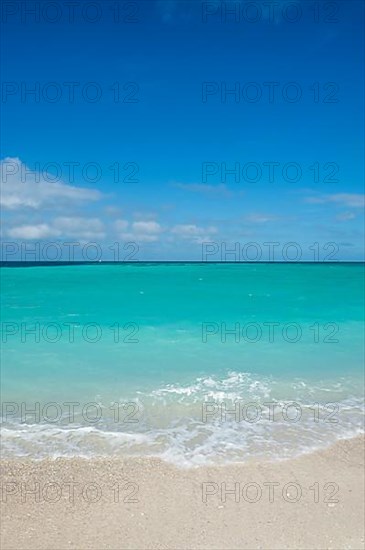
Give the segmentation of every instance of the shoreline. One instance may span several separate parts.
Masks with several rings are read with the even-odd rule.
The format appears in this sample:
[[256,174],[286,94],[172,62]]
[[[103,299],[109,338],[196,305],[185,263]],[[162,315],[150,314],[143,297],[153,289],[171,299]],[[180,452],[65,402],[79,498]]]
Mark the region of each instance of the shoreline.
[[5,550],[62,550],[68,548],[91,550],[112,549],[254,549],[357,549],[364,549],[364,436],[359,436],[340,441],[328,448],[291,459],[269,462],[263,461],[179,468],[158,458],[65,458],[34,460],[17,458],[2,460],[1,547]]

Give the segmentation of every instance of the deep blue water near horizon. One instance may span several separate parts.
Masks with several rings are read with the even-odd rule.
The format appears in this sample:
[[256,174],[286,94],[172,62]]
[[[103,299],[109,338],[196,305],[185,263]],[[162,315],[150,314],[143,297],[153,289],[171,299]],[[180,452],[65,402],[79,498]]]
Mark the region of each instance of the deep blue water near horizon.
[[[354,263],[319,264],[303,263],[140,263],[103,263],[83,265],[5,267],[1,269],[2,388],[3,414],[2,456],[94,456],[155,455],[182,465],[246,460],[252,457],[282,458],[328,445],[340,438],[356,435],[363,430],[364,354],[364,264]],[[284,408],[294,401],[301,409],[295,422],[295,407]],[[271,418],[268,403],[273,403],[278,414]],[[24,413],[24,406],[41,412],[34,415]],[[240,415],[224,414],[224,408],[238,410]],[[75,402],[73,416],[65,403]]]

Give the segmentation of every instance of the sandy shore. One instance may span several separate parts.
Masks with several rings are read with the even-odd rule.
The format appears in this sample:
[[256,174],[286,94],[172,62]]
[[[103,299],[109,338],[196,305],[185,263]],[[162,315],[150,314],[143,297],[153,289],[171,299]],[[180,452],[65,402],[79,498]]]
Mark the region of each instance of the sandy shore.
[[338,443],[328,450],[283,462],[179,469],[155,459],[104,460],[62,459],[37,461],[25,460],[2,461],[1,550],[14,549],[58,550],[69,549],[245,549],[364,549],[364,439],[358,438]]

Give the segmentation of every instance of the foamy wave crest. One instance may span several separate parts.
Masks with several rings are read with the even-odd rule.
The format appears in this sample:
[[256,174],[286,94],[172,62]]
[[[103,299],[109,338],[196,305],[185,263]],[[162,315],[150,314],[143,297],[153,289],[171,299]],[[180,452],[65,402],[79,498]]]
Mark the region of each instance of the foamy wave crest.
[[144,392],[140,391],[120,397],[120,401],[137,402],[140,414],[135,424],[116,423],[110,414],[110,402],[105,395],[96,397],[105,414],[98,424],[89,425],[80,416],[71,424],[64,416],[59,424],[22,422],[16,418],[4,420],[2,432],[2,457],[7,458],[17,456],[29,456],[35,458],[80,456],[84,457],[107,456],[156,456],[183,467],[230,462],[244,462],[258,457],[262,459],[284,459],[325,447],[340,439],[353,437],[363,433],[364,401],[355,382],[345,378],[337,379],[331,384],[298,379],[289,381],[271,377],[256,377],[251,374],[231,371],[223,378],[211,376],[197,378],[190,383],[182,384],[167,384]]
[[[161,388],[152,391],[149,395],[157,398],[171,396],[174,398],[181,396],[182,400],[186,398],[196,397],[199,401],[203,398],[207,400],[212,399],[232,399],[230,400],[240,399],[244,396],[252,398],[269,398],[273,381],[268,378],[264,378],[261,380],[253,379],[251,373],[245,373],[230,371],[227,377],[222,379],[212,376],[198,378],[191,384],[184,385],[178,384],[168,384]],[[146,395],[141,392],[137,392],[142,395]]]

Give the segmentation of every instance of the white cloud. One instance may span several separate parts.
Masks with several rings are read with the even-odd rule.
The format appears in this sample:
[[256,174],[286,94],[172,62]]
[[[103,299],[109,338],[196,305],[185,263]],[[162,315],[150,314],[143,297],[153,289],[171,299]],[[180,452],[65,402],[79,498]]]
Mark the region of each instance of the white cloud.
[[196,243],[200,243],[211,240],[211,234],[217,233],[217,228],[213,226],[206,227],[201,227],[194,224],[180,224],[175,226],[171,229],[171,233],[182,239],[189,240]]
[[1,179],[0,182],[1,189],[0,198],[0,203],[2,207],[11,210],[26,208],[39,209],[43,207],[54,207],[72,204],[76,202],[97,201],[103,196],[98,190],[87,188],[78,188],[59,181],[50,181],[51,177],[46,174],[30,170],[17,158],[12,158],[8,157],[0,162]]
[[30,240],[43,239],[54,237],[70,237],[78,239],[96,240],[105,238],[105,233],[103,230],[103,225],[101,221],[95,218],[90,219],[86,218],[59,217],[50,223],[45,223],[30,225],[22,225],[13,227],[7,230],[8,237]]
[[105,207],[104,211],[108,216],[112,216],[113,217],[121,215],[121,209],[117,206],[108,206],[106,207]]
[[124,241],[143,242],[154,242],[158,240],[159,234],[163,232],[163,230],[159,223],[155,221],[140,221],[134,222],[130,224],[128,221],[119,219],[114,224],[115,229],[118,233],[118,237]]
[[357,217],[356,216],[354,213],[350,212],[344,212],[342,213],[337,215],[336,218],[337,220],[342,221],[348,221],[353,219]]
[[160,224],[154,221],[137,221],[139,222],[134,222],[132,225],[132,229],[138,233],[156,234],[162,232],[162,228],[161,228]]
[[172,228],[171,232],[175,234],[177,234],[181,236],[192,236],[201,235],[204,233],[209,232],[216,233],[217,231],[216,227],[211,226],[206,228],[200,227],[194,224],[180,224],[182,225],[177,225]]
[[129,223],[127,220],[116,220],[114,226],[120,239],[125,241],[146,242],[155,242],[161,239],[162,234],[167,235],[167,242],[172,240],[168,237],[168,233],[176,238],[187,240],[194,243],[200,243],[209,240],[212,234],[217,233],[217,228],[213,226],[205,227],[200,227],[194,224],[186,224],[176,225],[171,228],[163,228],[157,221],[141,221]]
[[257,224],[267,223],[271,221],[276,221],[278,218],[275,216],[263,214],[258,214],[252,213],[245,218],[247,222],[254,223],[259,223]]
[[124,241],[135,242],[154,242],[158,240],[158,236],[156,235],[151,235],[140,233],[141,234],[135,233],[128,232],[124,233],[120,233],[118,237]]
[[129,223],[128,221],[119,219],[115,221],[114,225],[115,229],[119,232],[123,231],[128,228]]
[[308,197],[305,202],[322,204],[323,203],[334,203],[343,206],[358,208],[363,208],[365,205],[365,194],[360,194],[338,193],[339,194],[327,195],[323,195],[316,197]]
[[56,237],[60,236],[60,231],[56,230],[47,224],[40,224],[36,225],[23,225],[9,229],[7,232],[8,236],[18,239],[24,239],[28,240],[37,239],[45,239],[51,237]]
[[134,220],[139,221],[144,221],[155,220],[157,216],[158,215],[154,212],[150,212],[134,211],[132,215]]
[[55,229],[59,231],[62,235],[85,239],[101,239],[105,238],[105,235],[103,223],[97,218],[68,217],[59,217],[54,220],[53,224]]

